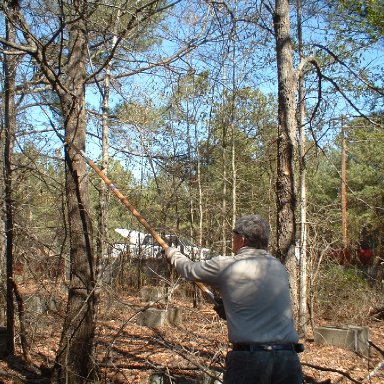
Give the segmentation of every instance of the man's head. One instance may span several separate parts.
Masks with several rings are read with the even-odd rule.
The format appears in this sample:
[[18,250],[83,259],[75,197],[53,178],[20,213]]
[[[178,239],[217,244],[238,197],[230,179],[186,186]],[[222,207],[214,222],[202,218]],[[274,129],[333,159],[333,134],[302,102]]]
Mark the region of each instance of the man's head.
[[237,219],[233,231],[233,249],[235,253],[243,246],[248,246],[253,247],[259,249],[268,249],[269,236],[270,230],[268,222],[259,215],[247,215]]

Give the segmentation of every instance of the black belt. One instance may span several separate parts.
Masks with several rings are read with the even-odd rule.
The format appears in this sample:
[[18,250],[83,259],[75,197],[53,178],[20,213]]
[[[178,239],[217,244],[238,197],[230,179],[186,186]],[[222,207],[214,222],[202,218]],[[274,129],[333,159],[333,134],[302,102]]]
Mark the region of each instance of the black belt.
[[232,349],[235,351],[261,351],[284,350],[288,350],[298,352],[303,352],[304,348],[303,344],[294,343],[284,344],[266,344],[238,343],[240,344],[235,343]]

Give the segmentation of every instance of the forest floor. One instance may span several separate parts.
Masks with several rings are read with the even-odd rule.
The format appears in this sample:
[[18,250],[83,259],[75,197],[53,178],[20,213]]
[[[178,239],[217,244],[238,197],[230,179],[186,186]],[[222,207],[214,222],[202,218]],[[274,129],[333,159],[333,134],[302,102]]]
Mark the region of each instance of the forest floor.
[[[172,306],[181,309],[182,319],[177,326],[167,324],[157,328],[152,328],[138,324],[138,314],[148,307],[148,303],[144,303],[135,295],[121,294],[117,297],[112,292],[103,298],[97,328],[97,364],[100,370],[100,383],[111,384],[144,384],[173,383],[181,384],[198,383],[211,384],[221,382],[213,380],[223,371],[225,356],[230,347],[226,341],[226,330],[225,321],[220,320],[209,304],[203,304],[197,309],[192,306],[191,299],[176,298],[172,299]],[[338,347],[315,344],[312,337],[302,341],[305,345],[305,350],[300,356],[307,383],[341,383],[384,384],[384,367],[376,371],[370,379],[369,375],[384,361],[384,321],[372,321],[369,325],[369,337],[372,343],[368,358]],[[47,313],[39,316],[32,334],[29,329],[30,349],[30,364],[23,363],[21,359],[0,359],[0,384],[29,383],[47,383],[48,379],[44,375],[53,362],[60,334],[60,328],[57,316]],[[162,379],[154,378],[161,374]],[[323,323],[318,325],[336,325]]]

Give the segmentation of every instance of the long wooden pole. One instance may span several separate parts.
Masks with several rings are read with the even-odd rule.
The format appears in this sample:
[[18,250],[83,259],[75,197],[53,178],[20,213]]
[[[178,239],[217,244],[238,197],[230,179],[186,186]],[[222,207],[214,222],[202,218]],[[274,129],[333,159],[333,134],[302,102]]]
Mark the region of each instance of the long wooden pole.
[[347,232],[347,194],[346,187],[347,183],[346,168],[346,142],[344,122],[343,121],[342,132],[342,182],[341,189],[342,211],[342,238],[344,250],[344,252],[347,248],[348,243]]
[[[94,162],[92,159],[88,158],[85,152],[72,143],[69,143],[60,133],[56,132],[63,142],[66,145],[73,149],[84,158],[87,163],[102,179],[109,188],[119,199],[124,205],[133,215],[146,229],[153,237],[165,251],[170,246],[162,239],[156,231],[152,229],[152,228],[144,218],[132,205],[128,200],[119,190],[112,182]],[[212,303],[216,305],[217,303],[212,292],[202,283],[197,281],[195,283],[197,287],[201,290]]]

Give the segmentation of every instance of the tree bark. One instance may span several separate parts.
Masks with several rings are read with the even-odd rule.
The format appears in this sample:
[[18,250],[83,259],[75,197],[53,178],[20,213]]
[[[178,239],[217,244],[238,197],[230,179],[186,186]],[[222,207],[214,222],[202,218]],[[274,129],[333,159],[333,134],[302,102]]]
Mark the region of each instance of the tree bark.
[[296,203],[294,184],[294,172],[293,168],[294,150],[294,139],[296,130],[295,115],[295,92],[296,88],[292,57],[292,50],[290,36],[289,5],[288,0],[277,0],[274,18],[274,27],[276,35],[277,64],[278,76],[278,148],[277,181],[277,207],[278,211],[277,220],[277,243],[279,256],[284,260],[287,258],[289,250],[295,243],[295,230],[296,226],[294,210]]
[[[88,190],[88,181],[85,160],[68,146],[65,157],[66,163],[66,190],[70,238],[70,279],[67,308],[61,338],[53,372],[53,382],[77,384],[93,381],[96,375],[93,354],[93,344],[95,332],[97,298],[95,288],[95,256]],[[85,149],[86,130],[85,109],[85,92],[86,70],[85,64],[87,56],[86,35],[86,28],[84,20],[80,17],[72,24],[69,34],[69,53],[66,71],[65,87],[70,92],[65,92],[59,89],[59,94],[64,121],[66,141],[83,150]],[[78,5],[80,9],[85,5],[80,1]]]
[[222,252],[221,254],[226,257],[227,252],[227,229],[226,225],[227,219],[227,131],[226,122],[224,120],[222,130],[222,202],[221,211],[222,215],[221,219],[222,225],[221,230]]
[[278,83],[278,116],[277,171],[276,191],[277,201],[277,217],[276,234],[277,256],[285,262],[289,273],[294,306],[296,306],[297,300],[297,271],[295,257],[295,246],[296,224],[295,214],[296,202],[296,196],[294,182],[294,143],[296,131],[297,130],[295,116],[295,96],[297,87],[292,55],[292,45],[290,35],[290,8],[288,0],[276,0],[275,4],[274,23],[274,27],[276,43]]
[[[101,278],[103,257],[107,253],[106,247],[108,235],[108,211],[107,211],[109,199],[109,189],[103,180],[100,179],[99,199],[98,216],[97,256],[97,261],[96,265],[97,273],[97,279]],[[108,173],[109,161],[109,157],[108,153],[109,147],[108,137],[109,129],[110,99],[111,76],[112,64],[112,60],[106,65],[105,72],[105,76],[103,84],[102,95],[102,150],[101,159],[103,172],[107,175]],[[115,23],[114,34],[111,45],[111,50],[116,44],[117,40],[116,27],[119,23]],[[118,22],[120,19],[121,13],[118,9],[116,17]]]
[[[4,82],[4,168],[4,193],[5,215],[5,230],[6,240],[5,244],[6,260],[6,296],[7,308],[6,312],[7,322],[7,353],[14,356],[15,350],[15,308],[13,290],[13,258],[14,218],[13,211],[12,188],[12,164],[16,127],[16,110],[14,97],[15,97],[16,58],[11,55],[5,55],[4,62],[5,79]],[[15,38],[15,29],[12,23],[6,19],[6,35],[8,41],[14,42]]]
[[[305,120],[305,97],[304,76],[301,71],[298,80],[298,111],[297,115],[298,133],[298,155],[299,173],[300,205],[300,267],[299,290],[299,315],[298,328],[300,335],[307,336],[308,314],[308,297],[307,288],[308,284],[307,261],[307,199],[306,176],[306,161],[305,157],[306,151]],[[303,59],[302,24],[302,11],[301,0],[297,0],[297,35],[298,39],[300,59]]]

